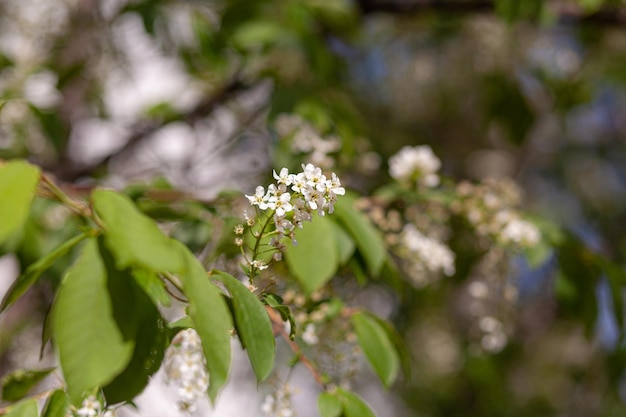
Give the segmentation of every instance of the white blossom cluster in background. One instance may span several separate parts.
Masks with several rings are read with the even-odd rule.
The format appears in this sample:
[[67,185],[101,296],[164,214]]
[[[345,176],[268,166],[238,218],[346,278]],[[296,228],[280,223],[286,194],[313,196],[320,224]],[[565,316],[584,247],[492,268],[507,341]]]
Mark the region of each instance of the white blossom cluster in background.
[[349,321],[337,315],[330,303],[323,301],[329,299],[331,294],[327,289],[320,289],[311,293],[309,297],[297,292],[289,288],[283,295],[284,305],[289,305],[295,320],[298,335],[302,342],[300,346],[307,357],[315,363],[328,380],[329,383],[349,390],[358,372],[363,370],[362,354],[359,347],[357,337]]
[[514,208],[520,204],[521,196],[519,188],[514,181],[507,179],[487,179],[478,184],[472,184],[468,182],[462,182],[456,187],[460,200],[452,206],[453,210],[466,218],[479,236],[489,237],[502,244],[520,248],[527,248],[538,244],[542,238],[539,229],[531,223],[522,219],[520,215]]
[[476,347],[487,353],[498,353],[508,345],[509,337],[515,326],[515,309],[518,296],[518,290],[515,281],[511,279],[511,265],[509,257],[503,247],[493,246],[474,267],[471,272],[466,290],[467,301],[464,305],[466,316],[470,318],[471,322],[468,327],[470,338],[475,341]]
[[100,402],[94,395],[89,396],[83,400],[80,408],[76,410],[70,410],[70,414],[67,415],[70,417],[114,417],[115,413],[110,410],[103,410]]
[[481,337],[481,345],[484,350],[491,353],[498,353],[508,344],[508,338],[504,330],[504,326],[502,322],[496,318],[491,316],[482,316],[478,322],[478,326],[482,334]]
[[266,396],[261,406],[262,415],[265,417],[296,417],[297,415],[294,410],[292,402],[292,397],[293,393],[291,388],[286,384],[283,385],[270,394]]
[[447,276],[452,276],[455,272],[455,255],[445,244],[437,240],[424,235],[412,224],[406,224],[401,232],[400,243],[402,246],[404,254],[404,258],[410,262],[410,269],[415,270],[410,274],[414,283],[418,286],[422,286],[428,282],[432,274],[438,275],[442,273]]
[[195,404],[198,399],[205,396],[208,388],[209,378],[206,369],[206,363],[202,348],[200,339],[197,333],[194,329],[187,329],[179,332],[173,340],[170,346],[166,352],[164,364],[167,384],[174,384],[177,388],[178,398],[178,404],[181,411],[193,412],[195,408]]
[[314,165],[324,168],[331,168],[335,165],[335,160],[331,155],[337,152],[341,149],[341,141],[335,136],[331,136],[322,137],[318,131],[307,121],[298,115],[290,114],[280,114],[275,123],[275,127],[278,135],[284,138],[288,136],[291,140],[291,150],[296,153],[307,154],[308,161]]
[[437,173],[441,167],[441,160],[435,155],[430,147],[426,145],[412,147],[406,146],[389,159],[389,170],[391,177],[401,182],[406,182],[415,183],[419,186],[434,187],[440,184],[440,179]]

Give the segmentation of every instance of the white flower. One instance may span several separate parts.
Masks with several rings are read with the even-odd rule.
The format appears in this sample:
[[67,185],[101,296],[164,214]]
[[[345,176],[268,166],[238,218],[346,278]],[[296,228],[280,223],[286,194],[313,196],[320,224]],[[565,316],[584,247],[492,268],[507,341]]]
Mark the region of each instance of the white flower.
[[311,323],[310,323],[306,325],[305,330],[302,334],[302,339],[306,344],[311,345],[316,345],[319,341],[319,339],[316,332],[315,325]]
[[270,197],[267,204],[270,209],[275,210],[277,215],[281,217],[285,215],[287,211],[288,212],[292,211],[293,207],[290,202],[291,200],[291,195],[285,192],[277,196]]
[[194,329],[187,329],[181,331],[176,335],[166,353],[165,358],[164,365],[167,383],[176,385],[179,398],[178,405],[181,410],[193,411],[196,400],[205,394],[209,384],[209,379],[206,370],[206,363],[202,349],[200,338]]
[[273,176],[277,181],[278,184],[283,184],[287,186],[291,185],[296,177],[293,174],[289,174],[288,169],[283,167],[278,175],[274,169],[273,173]]
[[503,243],[512,243],[521,245],[526,247],[530,247],[535,245],[539,242],[541,237],[538,229],[533,224],[523,220],[517,219],[511,219],[501,231],[499,237]]
[[411,147],[406,146],[389,159],[389,163],[390,175],[397,180],[406,181],[412,180],[428,187],[433,187],[439,185],[439,178],[437,172],[441,166],[441,161],[434,154],[431,148],[426,145],[421,146]]
[[268,268],[268,266],[264,261],[260,260],[255,260],[250,263],[250,266],[259,270],[264,270]]
[[345,195],[345,189],[342,187],[339,179],[335,173],[331,173],[331,179],[326,181],[326,189],[328,190],[329,194],[340,195]]
[[420,232],[412,224],[408,224],[403,228],[402,235],[402,241],[404,245],[416,258],[418,266],[425,270],[432,272],[442,272],[449,277],[455,273],[455,255],[447,246],[440,242],[424,235]]
[[271,394],[266,396],[261,406],[261,410],[264,417],[294,417],[295,415],[292,405],[292,393],[290,389],[287,385],[284,385]]
[[94,396],[90,396],[82,401],[81,408],[77,410],[78,417],[89,417],[96,416],[100,413],[101,406],[98,400]]
[[268,206],[267,202],[269,198],[269,192],[266,194],[263,186],[257,186],[255,192],[254,196],[245,195],[251,204],[252,205],[256,205],[262,210],[267,210]]

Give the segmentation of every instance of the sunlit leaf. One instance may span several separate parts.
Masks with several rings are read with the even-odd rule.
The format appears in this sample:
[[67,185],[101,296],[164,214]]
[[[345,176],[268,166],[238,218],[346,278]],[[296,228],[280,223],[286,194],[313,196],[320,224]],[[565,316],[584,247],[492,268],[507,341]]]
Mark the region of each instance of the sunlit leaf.
[[3,400],[12,402],[20,400],[26,396],[30,390],[52,372],[55,368],[46,368],[48,369],[36,370],[30,370],[18,369],[3,377],[1,381],[2,389],[2,398]]
[[63,417],[67,416],[67,410],[69,406],[69,400],[67,395],[65,391],[61,389],[55,391],[48,397],[41,415],[41,417]]
[[338,251],[336,246],[334,225],[325,217],[314,216],[312,223],[306,223],[303,228],[296,231],[297,245],[286,244],[285,258],[290,270],[298,280],[305,292],[309,294],[322,286],[333,276],[337,269],[339,260]]
[[231,297],[237,333],[247,353],[258,382],[265,380],[273,369],[275,356],[275,341],[270,320],[264,306],[256,296],[244,285],[234,277],[222,271],[214,270],[210,276],[222,283]]
[[347,194],[339,198],[335,205],[335,213],[334,213],[352,236],[360,253],[361,253],[371,274],[375,276],[379,274],[385,260],[386,255],[386,251],[384,243],[378,231],[364,215],[354,207],[356,199],[352,194]]
[[71,401],[75,404],[79,403],[83,393],[108,383],[125,368],[132,355],[134,344],[132,340],[124,340],[122,332],[118,327],[113,315],[112,304],[107,285],[107,274],[106,269],[99,255],[96,240],[90,238],[82,249],[80,256],[68,271],[59,289],[51,312],[54,339]]
[[160,313],[148,294],[133,279],[134,275],[129,269],[123,270],[117,270],[112,256],[102,243],[99,247],[101,257],[104,262],[108,277],[108,287],[112,302],[113,314],[125,340],[134,340],[133,354],[125,369],[103,388],[107,403],[116,403],[130,401],[142,392],[147,385],[151,376],[159,369],[168,340],[168,332],[166,324]]
[[8,407],[3,417],[38,417],[38,408],[37,401],[33,399],[29,399],[21,402]]
[[343,416],[348,417],[376,417],[375,413],[371,409],[360,397],[353,393],[348,391],[343,390],[339,390],[338,393],[339,396],[343,405]]
[[395,347],[385,329],[374,319],[365,313],[358,313],[352,316],[352,323],[358,338],[359,343],[368,361],[385,386],[388,387],[395,381],[400,367],[400,359]]
[[19,229],[23,224],[28,216],[30,204],[35,195],[36,188],[39,178],[39,168],[22,161],[17,160],[5,163],[0,165],[0,220],[0,243],[4,242],[11,234]]
[[169,307],[171,305],[171,301],[166,289],[165,288],[165,284],[154,272],[141,269],[134,269],[132,273],[135,280],[144,291],[148,294],[155,304],[159,304],[165,307]]
[[93,208],[103,223],[105,230],[105,238],[108,248],[114,255],[118,269],[122,269],[133,266],[139,266],[157,272],[178,272],[182,267],[182,260],[179,253],[173,245],[171,240],[162,233],[154,221],[139,211],[130,199],[118,193],[108,190],[96,190],[92,195]]
[[188,314],[193,319],[194,327],[200,337],[207,364],[207,369],[210,377],[209,395],[213,402],[227,379],[231,361],[231,355],[230,332],[233,328],[233,324],[229,310],[218,288],[211,283],[203,267],[186,247],[180,243],[176,242],[179,251],[182,255],[185,263],[185,267],[179,276],[181,280],[185,295],[189,301]]
[[51,252],[30,265],[15,281],[5,295],[0,306],[0,312],[8,307],[20,297],[34,284],[44,271],[48,269],[55,261],[66,254],[71,250],[79,243],[88,237],[93,236],[93,232],[89,231],[75,237],[65,242]]
[[317,404],[319,412],[321,417],[341,417],[343,408],[340,398],[338,397],[336,393],[332,393],[322,392],[318,397]]
[[356,245],[353,239],[340,225],[335,222],[331,222],[334,230],[334,236],[338,253],[338,261],[340,265],[346,264],[352,255],[353,255],[356,248]]

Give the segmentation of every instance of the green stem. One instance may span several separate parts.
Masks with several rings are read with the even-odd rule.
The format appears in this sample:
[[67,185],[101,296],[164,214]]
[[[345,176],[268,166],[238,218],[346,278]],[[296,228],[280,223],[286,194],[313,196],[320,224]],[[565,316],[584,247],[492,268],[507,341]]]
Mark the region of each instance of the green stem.
[[252,266],[252,262],[254,262],[259,254],[259,249],[261,240],[264,236],[264,232],[273,219],[275,211],[272,211],[263,225],[257,237],[255,237],[256,241],[253,249],[252,258],[250,262],[250,271],[249,276],[250,282],[252,285],[257,272],[257,267]]

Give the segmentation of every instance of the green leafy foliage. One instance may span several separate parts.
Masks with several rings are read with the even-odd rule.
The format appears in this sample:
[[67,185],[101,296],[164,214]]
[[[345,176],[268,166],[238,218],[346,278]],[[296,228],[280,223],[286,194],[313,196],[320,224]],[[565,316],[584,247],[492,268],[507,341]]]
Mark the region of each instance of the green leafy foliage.
[[335,239],[336,234],[335,227],[331,221],[324,217],[314,216],[312,224],[305,224],[302,229],[297,230],[296,234],[297,246],[288,244],[285,253],[285,258],[290,270],[298,280],[305,292],[309,294],[322,286],[331,278],[338,268],[339,256]]
[[17,160],[8,162],[0,165],[0,198],[2,202],[0,206],[0,243],[4,242],[11,234],[20,229],[28,216],[30,204],[35,195],[35,191],[39,178],[39,169],[36,167],[25,162]]
[[92,202],[95,211],[100,218],[105,228],[105,240],[109,249],[115,256],[117,268],[125,268],[133,266],[139,266],[157,272],[176,272],[182,269],[182,260],[170,239],[163,235],[154,221],[140,212],[130,199],[118,193],[108,190],[96,190],[92,195]]
[[90,230],[63,243],[47,255],[40,258],[34,263],[29,266],[16,280],[8,290],[0,305],[0,313],[20,297],[36,282],[43,272],[51,266],[56,260],[72,250],[75,246],[88,237],[94,235]]
[[113,308],[107,285],[107,270],[100,256],[96,239],[91,238],[87,241],[74,265],[69,269],[59,289],[51,312],[54,338],[71,402],[75,404],[79,403],[83,394],[108,383],[126,367],[132,356],[134,347],[134,340],[125,338],[113,316]]
[[334,393],[323,392],[319,395],[317,403],[318,409],[321,417],[341,417],[343,411],[343,407],[340,398]]
[[3,415],[5,417],[38,417],[38,408],[37,401],[33,399],[28,399],[21,402],[15,404],[9,407]]
[[42,412],[41,417],[65,417],[67,414],[67,409],[69,405],[69,400],[67,395],[64,390],[60,389],[56,390],[50,394],[45,404],[44,408]]
[[369,270],[372,275],[377,276],[380,272],[385,260],[386,254],[386,247],[379,233],[363,213],[359,212],[354,206],[357,199],[353,194],[347,194],[339,199],[335,205],[335,214],[340,222],[351,235]]
[[352,316],[352,323],[358,338],[359,343],[368,361],[385,386],[388,387],[396,380],[400,366],[400,359],[398,353],[385,328],[380,325],[378,321],[374,319],[366,313],[358,313]]
[[368,405],[357,395],[351,392],[343,390],[339,390],[339,394],[342,404],[343,402],[344,414],[345,417],[375,417],[374,413]]
[[326,392],[321,394],[318,398],[318,407],[321,417],[375,417],[374,413],[371,409],[360,397],[353,393],[342,389],[336,391],[331,393]]
[[151,271],[147,271],[143,269],[134,269],[132,272],[133,277],[138,284],[152,300],[155,305],[159,304],[165,307],[169,307],[171,305],[171,301],[166,289],[165,284],[158,276],[158,275]]
[[290,330],[290,339],[294,341],[297,330],[297,325],[294,317],[291,310],[288,306],[283,304],[283,301],[281,297],[275,294],[264,293],[261,300],[267,305],[278,311],[283,321],[288,322]]
[[232,305],[236,331],[243,346],[246,350],[258,382],[265,380],[273,369],[275,357],[275,341],[270,320],[264,306],[254,294],[236,278],[222,271],[215,270],[210,274],[212,278],[222,283],[230,295]]
[[177,249],[182,255],[185,267],[179,276],[186,296],[189,303],[188,312],[200,337],[207,364],[207,369],[210,376],[209,396],[214,401],[227,379],[231,361],[230,331],[233,327],[233,322],[227,305],[218,289],[210,282],[204,269],[190,251],[181,244],[176,242]]
[[25,397],[32,388],[40,382],[56,368],[46,368],[48,369],[36,370],[17,370],[3,377],[1,381],[2,391],[2,399],[6,401],[18,401]]
[[167,344],[167,328],[164,320],[148,294],[136,283],[130,270],[117,270],[113,258],[100,239],[99,251],[107,272],[107,286],[110,294],[113,310],[113,315],[119,328],[122,332],[124,339],[133,341],[134,347],[132,356],[125,369],[103,388],[108,403],[128,402],[143,391],[150,378],[158,369],[163,358],[165,348]]

